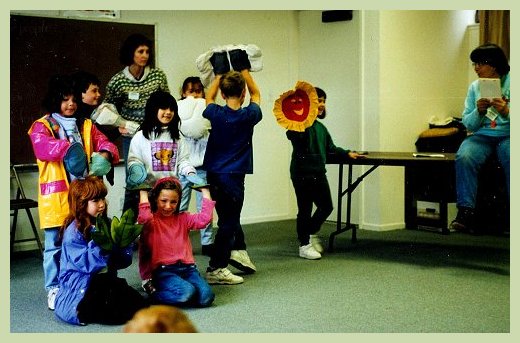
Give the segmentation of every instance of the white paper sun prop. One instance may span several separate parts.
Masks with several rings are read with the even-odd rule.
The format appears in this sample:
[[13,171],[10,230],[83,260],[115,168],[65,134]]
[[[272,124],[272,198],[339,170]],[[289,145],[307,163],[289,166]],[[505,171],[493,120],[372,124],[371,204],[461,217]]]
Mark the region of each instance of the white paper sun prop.
[[295,90],[290,90],[282,94],[274,103],[273,113],[279,125],[289,130],[302,132],[313,124],[318,114],[318,97],[315,89],[311,84],[304,81],[298,81],[295,86]]

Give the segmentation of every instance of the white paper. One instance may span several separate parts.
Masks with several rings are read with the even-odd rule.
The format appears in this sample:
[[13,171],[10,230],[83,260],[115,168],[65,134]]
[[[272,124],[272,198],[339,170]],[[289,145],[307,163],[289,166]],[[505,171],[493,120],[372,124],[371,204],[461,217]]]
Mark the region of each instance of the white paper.
[[479,81],[480,90],[481,98],[493,99],[494,98],[501,98],[502,96],[500,83],[500,79],[496,78],[480,78]]
[[423,157],[440,158],[445,158],[445,156],[444,154],[428,153],[413,153],[413,156],[416,157]]

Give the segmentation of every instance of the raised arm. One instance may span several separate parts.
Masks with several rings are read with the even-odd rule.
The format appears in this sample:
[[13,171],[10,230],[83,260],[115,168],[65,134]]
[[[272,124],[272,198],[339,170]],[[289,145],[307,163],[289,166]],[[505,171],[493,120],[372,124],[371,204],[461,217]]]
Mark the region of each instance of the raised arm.
[[248,69],[245,69],[241,71],[241,73],[244,78],[246,82],[247,87],[250,94],[250,98],[251,102],[253,102],[259,105],[260,105],[260,91],[257,85],[251,75]]
[[211,103],[215,103],[216,98],[218,93],[220,82],[220,80],[222,76],[221,74],[216,74],[214,79],[211,84],[206,93],[206,106]]

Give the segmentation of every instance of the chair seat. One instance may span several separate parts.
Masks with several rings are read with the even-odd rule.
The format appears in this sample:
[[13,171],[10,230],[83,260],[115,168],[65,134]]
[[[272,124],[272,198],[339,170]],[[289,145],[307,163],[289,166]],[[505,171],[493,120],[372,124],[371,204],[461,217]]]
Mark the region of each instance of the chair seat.
[[19,210],[29,208],[34,208],[38,207],[38,202],[34,200],[30,199],[11,199],[10,202],[10,210]]

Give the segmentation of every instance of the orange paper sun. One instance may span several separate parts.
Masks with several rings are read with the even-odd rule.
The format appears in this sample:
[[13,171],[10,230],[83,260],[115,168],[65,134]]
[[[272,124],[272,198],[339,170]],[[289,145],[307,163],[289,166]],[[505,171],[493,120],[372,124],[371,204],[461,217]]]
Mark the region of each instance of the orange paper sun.
[[298,81],[294,90],[290,90],[282,94],[275,102],[273,112],[279,125],[289,130],[301,132],[305,131],[306,128],[311,126],[316,118],[318,113],[318,98],[315,88],[310,84],[304,81]]

